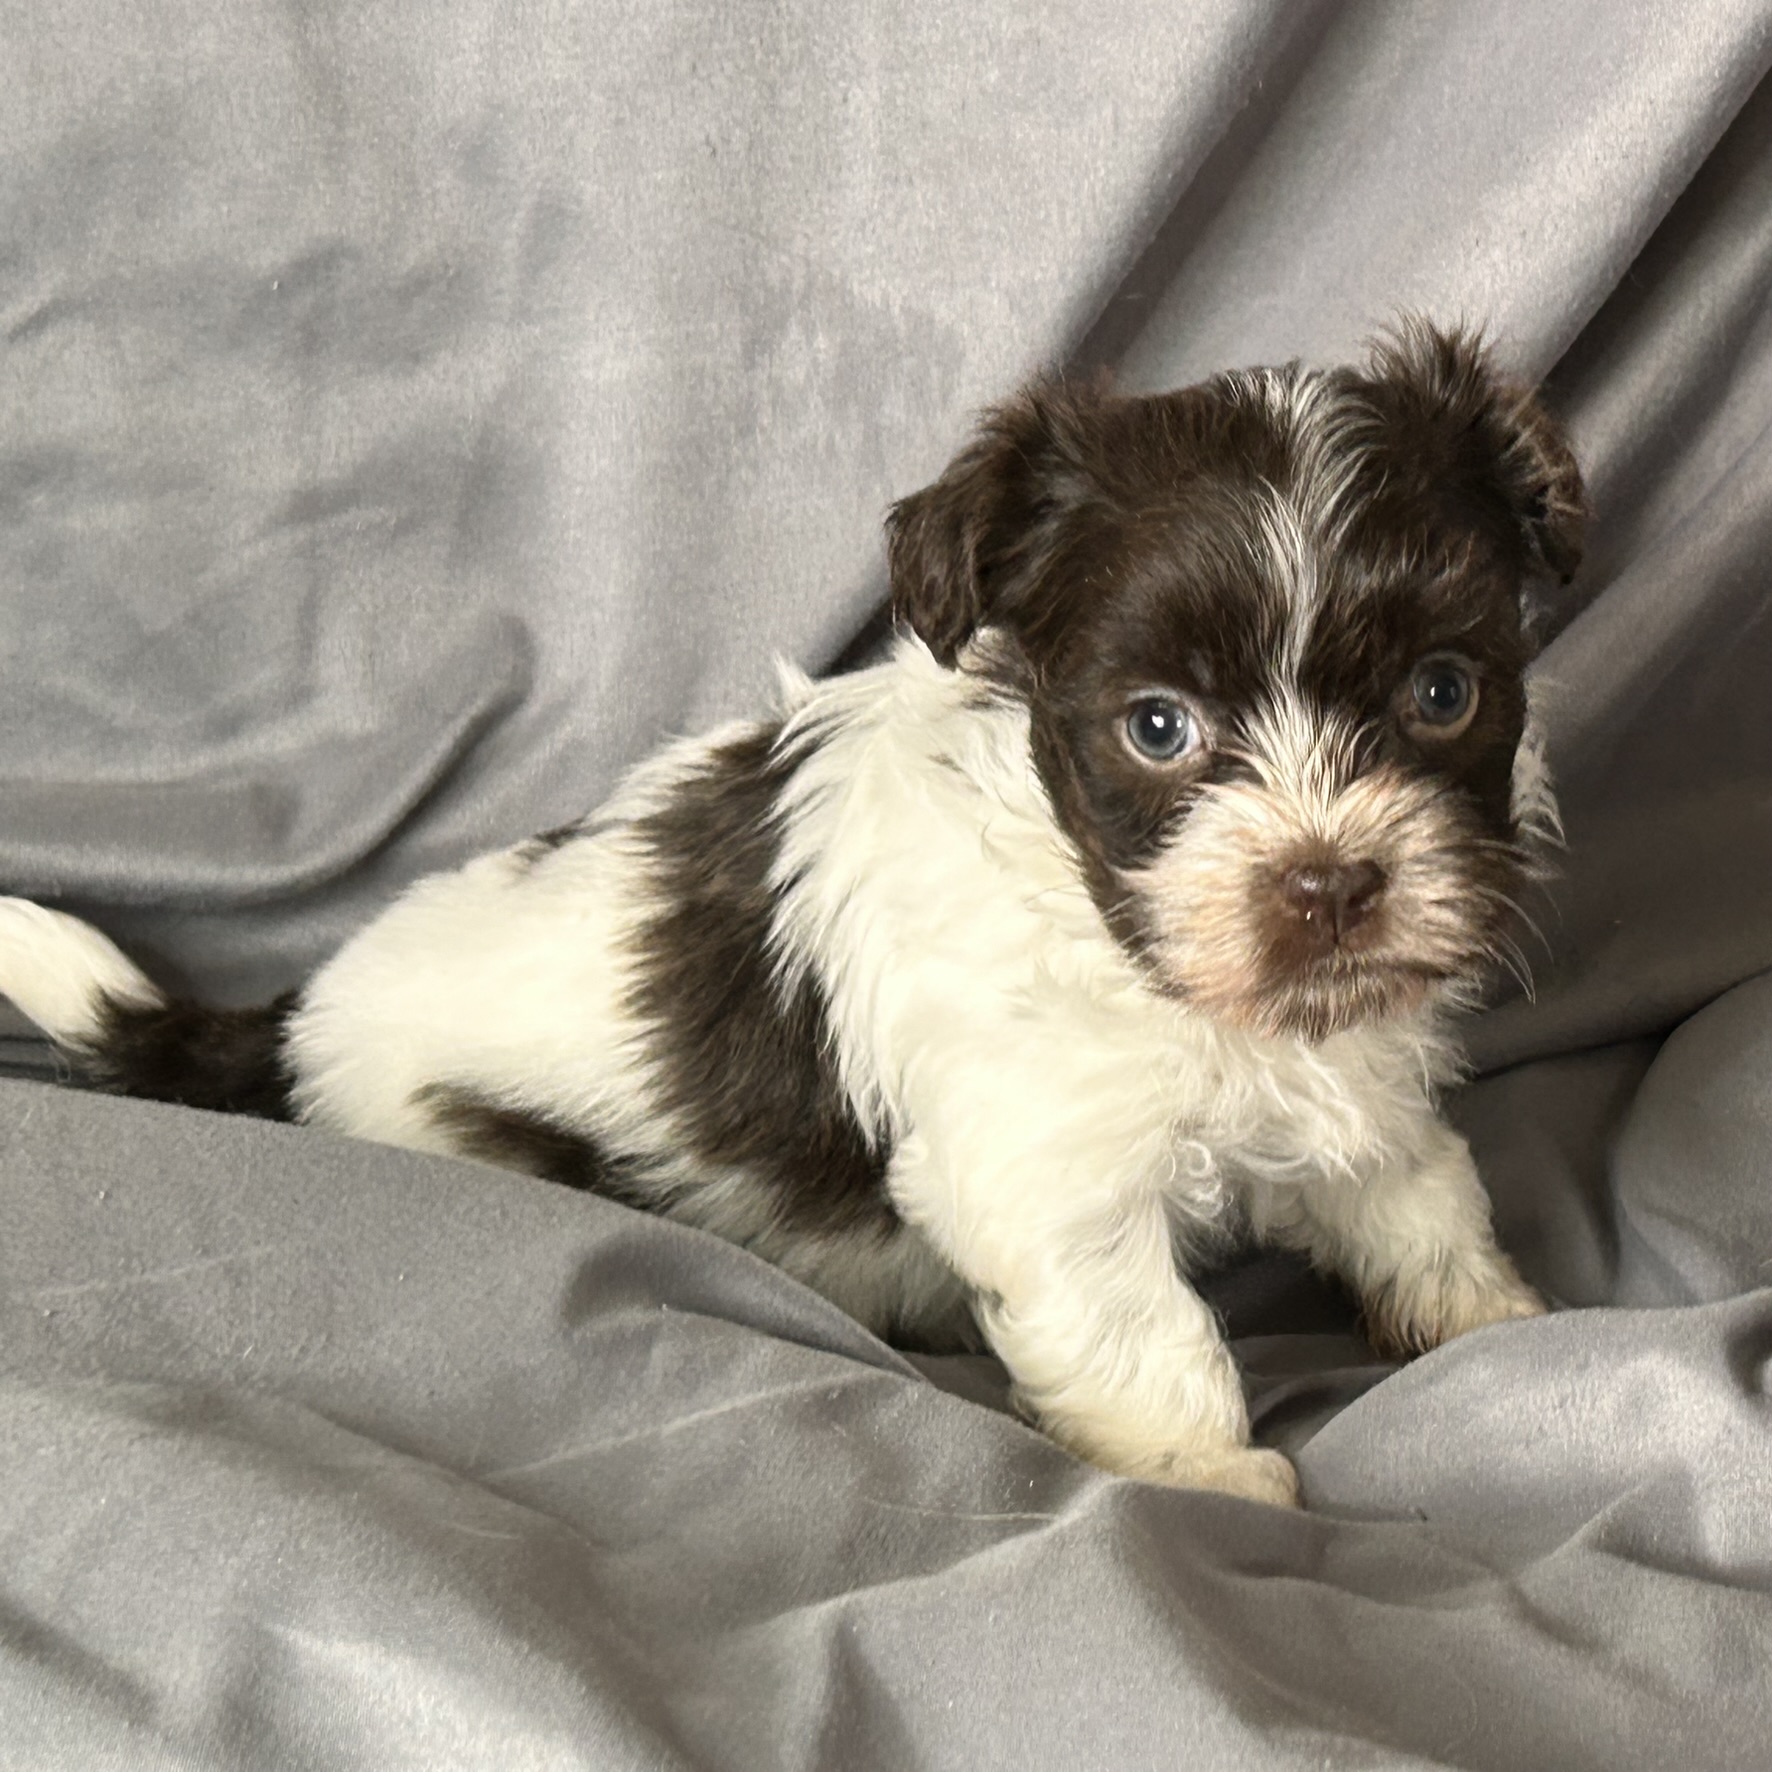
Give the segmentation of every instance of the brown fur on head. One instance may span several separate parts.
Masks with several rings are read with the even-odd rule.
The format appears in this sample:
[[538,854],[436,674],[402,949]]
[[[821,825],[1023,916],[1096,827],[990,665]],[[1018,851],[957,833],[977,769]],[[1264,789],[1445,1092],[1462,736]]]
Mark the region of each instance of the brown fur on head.
[[1409,320],[1354,368],[1243,370],[1163,396],[1117,396],[1103,387],[1042,383],[988,416],[976,438],[937,482],[894,507],[889,528],[894,610],[942,662],[985,674],[1028,704],[1035,762],[1109,924],[1161,984],[1226,1019],[1265,1033],[1319,1036],[1470,989],[1505,933],[1525,864],[1515,764],[1526,720],[1523,674],[1534,649],[1522,605],[1534,579],[1572,574],[1579,560],[1585,500],[1566,438],[1533,394],[1498,371],[1476,338]]

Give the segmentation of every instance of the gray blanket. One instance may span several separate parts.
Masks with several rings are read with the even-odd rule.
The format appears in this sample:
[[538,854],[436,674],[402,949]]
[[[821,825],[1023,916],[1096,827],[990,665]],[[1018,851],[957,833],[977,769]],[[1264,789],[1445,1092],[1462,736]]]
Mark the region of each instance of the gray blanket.
[[[989,1361],[905,1359],[749,1256],[696,1233],[500,1172],[15,1079],[0,1088],[0,1765],[23,1768],[1227,1767],[1764,1768],[1772,1761],[1772,631],[1772,18],[1763,0],[1335,5],[1246,0],[727,5],[708,0],[419,0],[383,5],[18,0],[0,28],[0,885],[91,914],[173,985],[240,1002],[292,984],[406,879],[581,812],[662,736],[762,705],[776,653],[817,669],[843,651],[881,595],[880,511],[937,470],[979,406],[1040,365],[1108,366],[1144,387],[1251,360],[1339,358],[1399,306],[1482,320],[1571,420],[1598,509],[1589,566],[1558,607],[1541,672],[1570,851],[1533,960],[1537,984],[1471,1025],[1478,1080],[1457,1101],[1521,1266],[1567,1310],[1460,1342],[1400,1370],[1374,1361],[1336,1296],[1274,1259],[1218,1277],[1263,1437],[1297,1455],[1307,1514],[1121,1482],[1076,1464],[1008,1414]],[[50,1077],[48,1055],[9,1022],[9,1068]]]

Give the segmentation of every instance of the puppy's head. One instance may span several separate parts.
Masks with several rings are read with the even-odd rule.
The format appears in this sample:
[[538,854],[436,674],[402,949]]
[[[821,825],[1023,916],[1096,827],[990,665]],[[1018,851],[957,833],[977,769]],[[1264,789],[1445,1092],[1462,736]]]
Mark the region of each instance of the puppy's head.
[[1579,561],[1584,495],[1566,440],[1527,390],[1499,376],[1476,341],[1411,322],[1355,369],[1243,371],[1161,397],[1117,397],[1098,388],[1043,385],[996,412],[939,481],[896,506],[889,525],[894,608],[942,663],[986,674],[1029,705],[1034,760],[1108,924],[1163,987],[1257,1032],[1312,1037],[1469,993],[1503,943],[1524,871],[1523,673],[1533,651],[1521,602],[1535,578],[1568,578]]

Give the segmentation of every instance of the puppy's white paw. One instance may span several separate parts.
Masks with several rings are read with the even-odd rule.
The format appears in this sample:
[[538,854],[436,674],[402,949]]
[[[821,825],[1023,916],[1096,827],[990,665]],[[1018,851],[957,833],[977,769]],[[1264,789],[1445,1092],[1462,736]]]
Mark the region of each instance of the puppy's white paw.
[[1260,1448],[1237,1447],[1211,1452],[1176,1453],[1161,1470],[1138,1473],[1169,1486],[1212,1490],[1279,1507],[1296,1508],[1302,1506],[1297,1473],[1291,1462],[1279,1452]]
[[1212,1433],[1181,1441],[1172,1437],[1122,1434],[1109,1441],[1099,1432],[1087,1436],[1048,1422],[1048,1431],[1074,1452],[1112,1473],[1169,1487],[1212,1490],[1276,1506],[1295,1508],[1301,1506],[1297,1472],[1285,1455]]
[[1297,1470],[1283,1454],[1269,1449],[1248,1448],[1198,1470],[1193,1476],[1182,1479],[1187,1486],[1213,1489],[1277,1507],[1298,1508],[1302,1505]]
[[1540,1295],[1522,1280],[1510,1261],[1497,1251],[1486,1251],[1476,1258],[1441,1262],[1397,1277],[1393,1282],[1365,1299],[1367,1336],[1381,1352],[1405,1356],[1428,1351],[1456,1337],[1491,1324],[1546,1314],[1547,1307]]

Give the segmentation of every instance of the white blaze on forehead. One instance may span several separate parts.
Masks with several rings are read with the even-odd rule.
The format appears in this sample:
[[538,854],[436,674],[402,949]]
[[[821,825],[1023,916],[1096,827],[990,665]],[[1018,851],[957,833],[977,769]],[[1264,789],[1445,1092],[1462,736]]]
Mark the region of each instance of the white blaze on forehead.
[[1368,412],[1356,398],[1318,373],[1301,373],[1286,415],[1291,445],[1287,492],[1303,527],[1326,552],[1341,546],[1352,511],[1350,494],[1364,455],[1359,433]]
[[1343,544],[1352,509],[1350,494],[1363,457],[1357,431],[1364,413],[1358,402],[1318,372],[1264,369],[1228,379],[1235,395],[1259,405],[1267,419],[1286,441],[1287,468],[1281,481],[1265,483],[1253,514],[1250,542],[1262,574],[1282,593],[1286,609],[1285,635],[1278,663],[1287,679],[1295,681],[1323,600],[1325,563]]
[[1279,592],[1284,610],[1284,630],[1276,665],[1279,681],[1290,686],[1297,681],[1307,640],[1314,624],[1321,593],[1318,550],[1314,540],[1306,531],[1295,507],[1275,486],[1264,486],[1254,508],[1250,542],[1261,577]]

